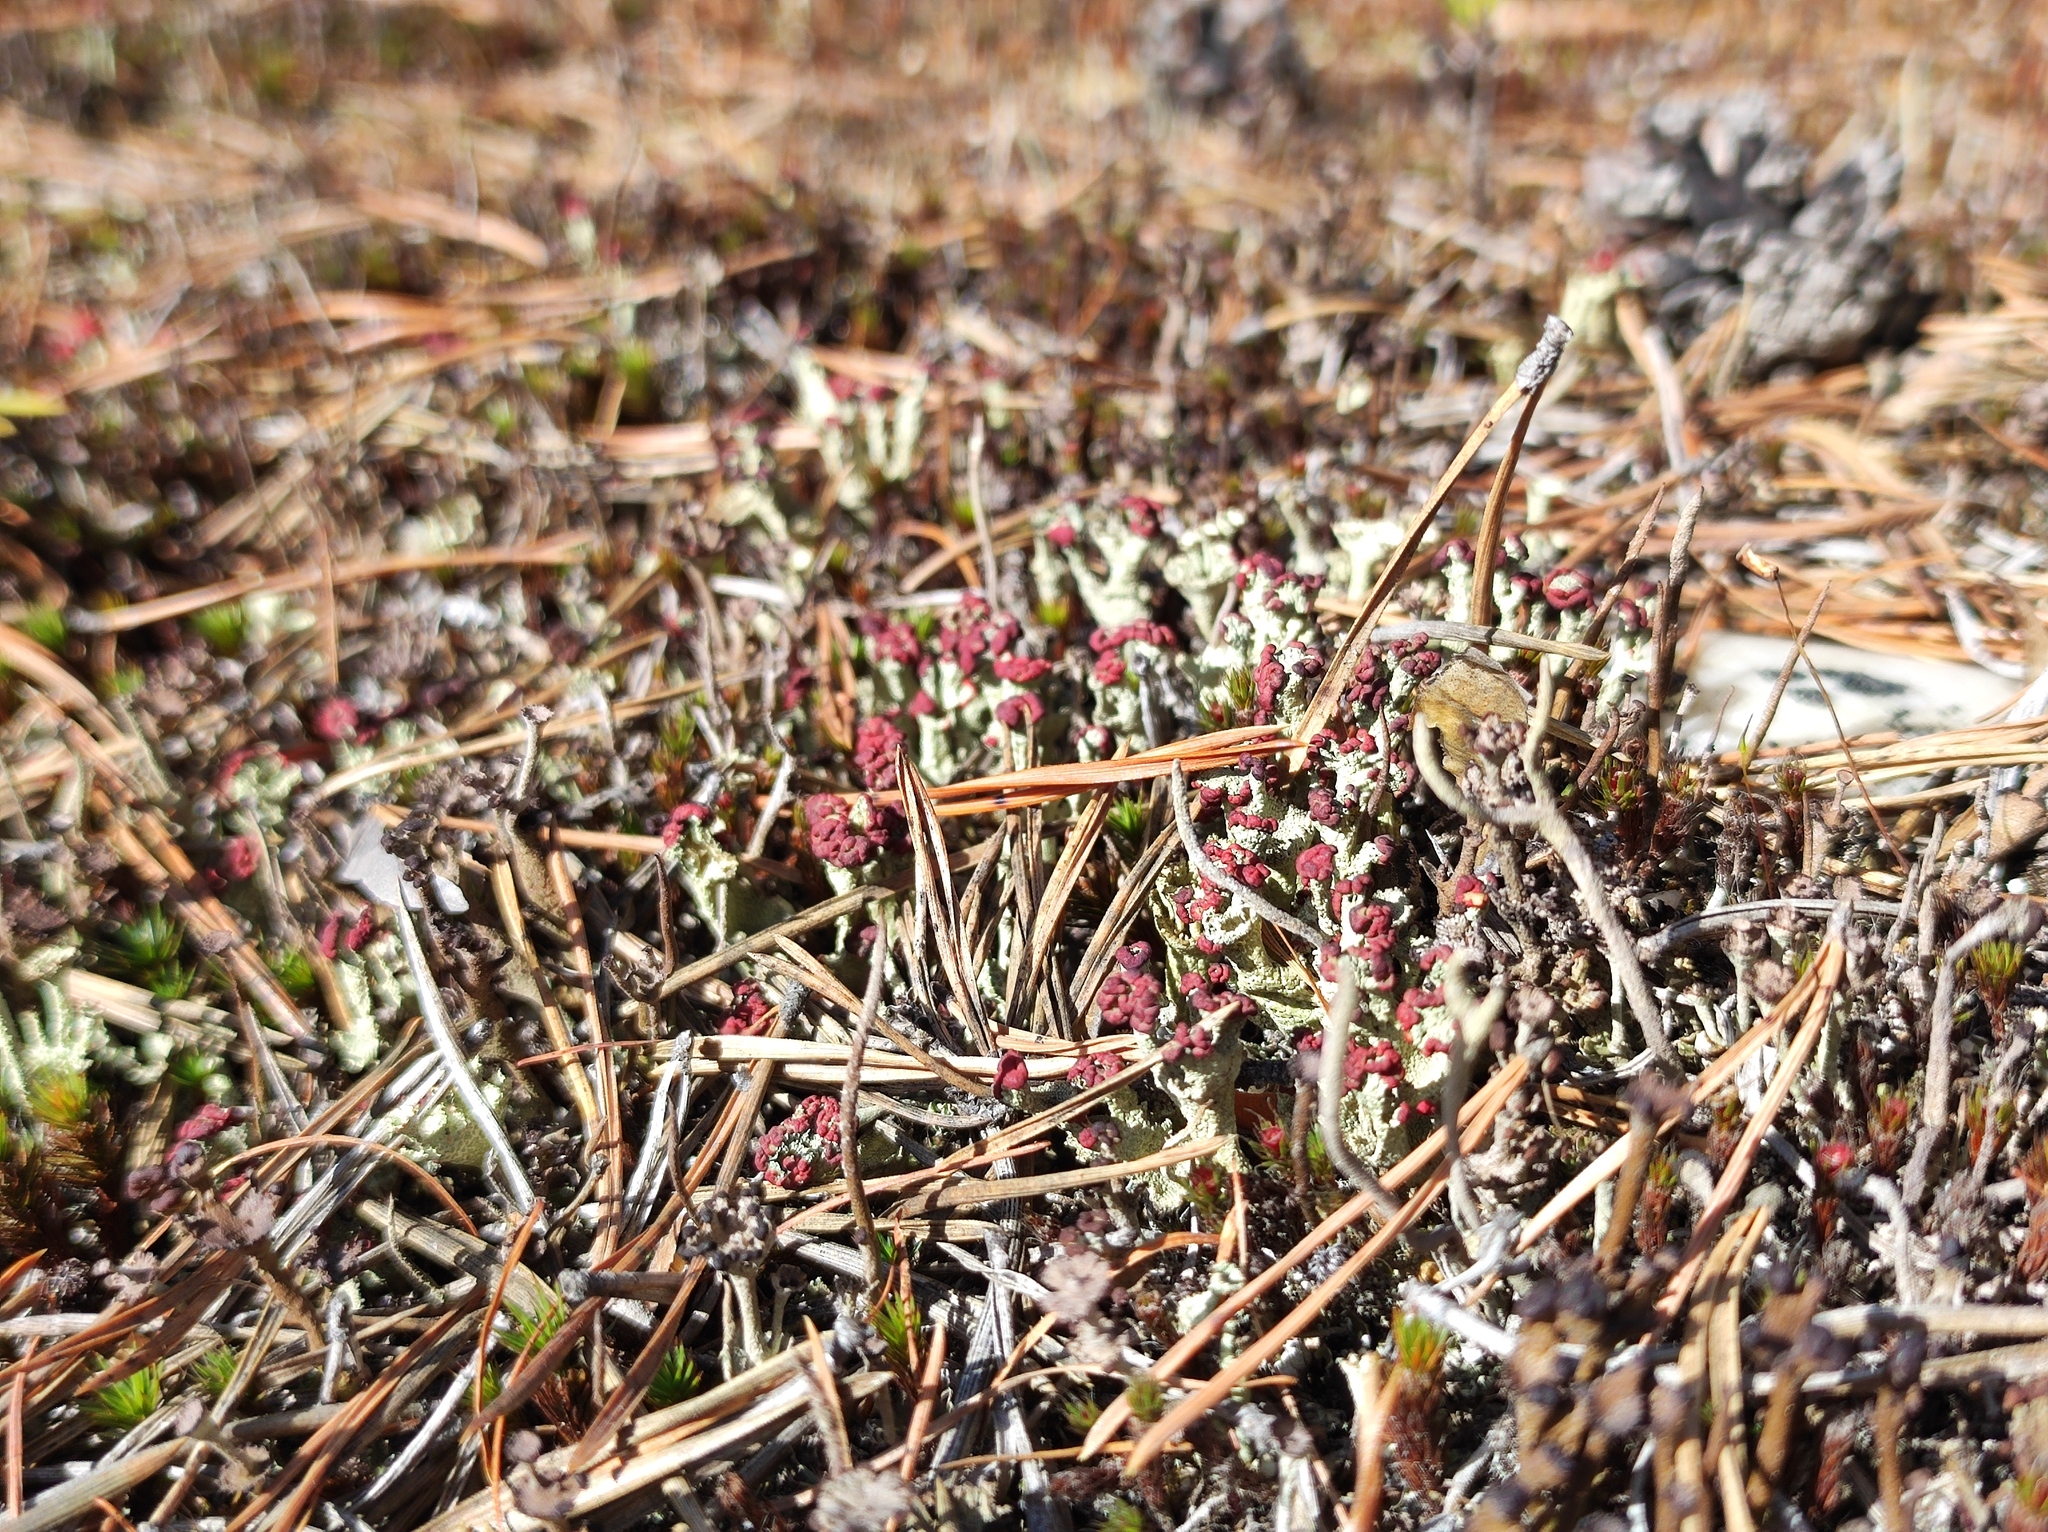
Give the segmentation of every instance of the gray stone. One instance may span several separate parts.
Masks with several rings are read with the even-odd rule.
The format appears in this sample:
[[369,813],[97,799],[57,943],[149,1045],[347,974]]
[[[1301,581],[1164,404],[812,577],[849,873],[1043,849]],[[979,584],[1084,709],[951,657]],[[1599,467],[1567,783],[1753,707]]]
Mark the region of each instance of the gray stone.
[[1788,364],[1831,366],[1853,361],[1869,349],[1903,340],[1917,311],[1891,217],[1901,182],[1901,159],[1874,139],[1809,194],[1805,186],[1811,155],[1785,136],[1783,115],[1767,95],[1741,92],[1715,100],[1668,98],[1644,112],[1629,147],[1587,159],[1583,185],[1589,213],[1643,239],[1622,256],[1622,270],[1651,297],[1670,341],[1681,349],[1748,294],[1740,373],[1756,378]]

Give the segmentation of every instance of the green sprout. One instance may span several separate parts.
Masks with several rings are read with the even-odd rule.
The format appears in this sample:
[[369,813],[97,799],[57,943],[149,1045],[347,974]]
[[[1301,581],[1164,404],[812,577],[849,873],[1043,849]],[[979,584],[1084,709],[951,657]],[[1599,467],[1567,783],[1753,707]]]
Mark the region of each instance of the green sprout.
[[192,1381],[208,1399],[217,1400],[224,1394],[238,1366],[238,1356],[232,1347],[223,1344],[215,1347],[198,1358],[190,1365],[189,1373]]
[[915,1299],[893,1294],[873,1309],[870,1319],[877,1336],[881,1339],[889,1365],[899,1373],[907,1375],[913,1371],[913,1350],[922,1326],[922,1317]]
[[166,1065],[165,1076],[177,1086],[194,1091],[204,1090],[208,1084],[221,1070],[220,1060],[191,1049],[181,1049],[172,1055]]
[[166,913],[161,906],[148,906],[137,918],[118,927],[114,939],[120,954],[138,970],[174,961],[181,952],[185,934],[181,924]]
[[136,919],[116,927],[113,938],[115,953],[133,975],[160,1000],[181,1000],[191,991],[197,971],[178,961],[186,936],[182,923],[166,913],[160,905],[145,908]]
[[1400,1366],[1407,1371],[1425,1378],[1434,1378],[1442,1368],[1449,1340],[1448,1331],[1419,1315],[1403,1311],[1396,1319],[1394,1325],[1395,1350]]
[[515,1353],[529,1357],[544,1349],[557,1335],[566,1321],[570,1311],[566,1301],[550,1289],[545,1303],[537,1312],[530,1312],[508,1303],[503,1307],[508,1324],[507,1343]]
[[86,1419],[101,1433],[124,1435],[143,1424],[160,1408],[162,1401],[162,1378],[160,1364],[151,1364],[95,1392],[86,1399],[83,1409]]
[[38,1073],[31,1082],[29,1092],[30,1111],[35,1120],[47,1126],[60,1128],[75,1127],[84,1123],[92,1112],[93,1098],[85,1073],[60,1069],[49,1069]]
[[1166,1405],[1165,1391],[1157,1381],[1147,1377],[1136,1379],[1128,1385],[1124,1397],[1133,1418],[1141,1423],[1150,1424],[1163,1417]]
[[1107,818],[1108,825],[1118,836],[1126,841],[1136,843],[1142,835],[1146,819],[1146,806],[1139,798],[1125,797],[1114,801],[1108,811]]
[[1062,1415],[1069,1429],[1078,1435],[1084,1435],[1092,1429],[1102,1414],[1102,1407],[1091,1395],[1084,1394],[1063,1399],[1061,1406]]
[[1143,1510],[1133,1502],[1115,1499],[1104,1511],[1100,1523],[1100,1532],[1148,1532],[1148,1525]]
[[212,605],[192,614],[189,620],[195,633],[218,655],[232,656],[243,651],[248,641],[248,617],[245,607],[238,599]]
[[2002,1023],[2012,987],[2019,976],[2025,955],[2024,945],[2008,940],[1989,940],[1974,948],[1968,957],[1979,994],[1997,1022]]
[[18,631],[52,653],[63,653],[69,634],[68,625],[60,607],[47,604],[39,604],[26,610],[16,623]]
[[690,1398],[701,1389],[703,1379],[687,1347],[677,1346],[665,1354],[648,1387],[645,1398],[649,1407],[658,1411]]
[[102,688],[104,696],[110,701],[137,695],[147,682],[146,674],[140,667],[130,664],[119,664],[106,679]]
[[316,978],[310,959],[303,950],[297,948],[275,947],[265,952],[265,963],[284,989],[295,998],[311,994],[316,987]]
[[1499,0],[1443,0],[1443,6],[1446,13],[1456,24],[1468,30],[1475,30],[1489,18]]
[[649,763],[658,776],[678,775],[690,762],[696,741],[697,727],[694,715],[679,711],[663,720],[660,726],[659,737]]

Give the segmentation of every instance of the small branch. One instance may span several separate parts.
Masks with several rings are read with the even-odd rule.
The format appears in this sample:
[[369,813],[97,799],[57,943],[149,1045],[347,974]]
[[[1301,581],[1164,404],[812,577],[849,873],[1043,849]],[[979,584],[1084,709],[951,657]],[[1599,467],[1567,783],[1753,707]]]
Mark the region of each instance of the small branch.
[[1507,448],[1490,487],[1474,549],[1473,580],[1467,622],[1483,627],[1493,624],[1495,613],[1491,583],[1501,541],[1505,503],[1533,415],[1551,375],[1547,371],[1526,395]]
[[1682,508],[1674,532],[1665,585],[1659,599],[1653,638],[1653,664],[1647,690],[1653,746],[1652,767],[1661,771],[1662,714],[1666,703],[1677,638],[1677,620],[1684,583],[1690,568],[1690,542],[1704,503],[1704,490],[1697,490]]
[[1378,1357],[1369,1349],[1340,1363],[1354,1402],[1355,1488],[1349,1512],[1339,1516],[1342,1532],[1373,1532],[1378,1520],[1384,1485],[1383,1445],[1385,1420],[1392,1401],[1393,1379],[1382,1380]]
[[1895,1288],[1900,1305],[1910,1305],[1917,1300],[1918,1286],[1913,1269],[1913,1233],[1907,1207],[1897,1188],[1886,1178],[1875,1175],[1865,1175],[1859,1189],[1886,1212],[1892,1222],[1894,1239],[1892,1255]]
[[414,916],[401,899],[387,906],[393,910],[414,984],[422,1023],[444,1064],[455,1091],[489,1145],[498,1173],[516,1211],[525,1214],[538,1206],[535,1193],[495,1111],[476,1080],[469,1061],[446,1016],[440,998],[439,987],[414,922]]
[[1646,1042],[1658,1061],[1676,1076],[1683,1076],[1683,1067],[1667,1037],[1659,1009],[1635,949],[1634,939],[1614,908],[1589,853],[1571,825],[1551,787],[1541,763],[1541,746],[1549,721],[1555,686],[1554,673],[1546,667],[1543,671],[1538,700],[1522,755],[1537,809],[1537,828],[1570,871],[1588,912],[1607,949],[1610,965]]
[[931,1327],[916,1399],[904,1438],[900,1477],[907,1483],[914,1480],[924,1439],[930,1427],[941,1385],[948,1342],[948,1329],[944,1323],[936,1323]]
[[1602,1270],[1611,1274],[1615,1270],[1630,1235],[1635,1212],[1657,1140],[1658,1123],[1632,1090],[1629,1100],[1629,1130],[1626,1138],[1627,1150],[1616,1185],[1615,1195],[1607,1226],[1597,1247],[1597,1259]]
[[1755,738],[1748,744],[1748,755],[1753,756],[1763,745],[1773,722],[1784,693],[1803,653],[1805,644],[1814,631],[1831,589],[1831,584],[1823,583],[1785,658],[1758,722]]
[[1403,1294],[1402,1303],[1415,1313],[1442,1328],[1450,1330],[1474,1345],[1496,1357],[1505,1358],[1513,1354],[1517,1344],[1516,1337],[1501,1327],[1453,1301],[1432,1287],[1410,1282]]
[[784,756],[750,836],[747,849],[747,855],[758,857],[764,854],[768,837],[782,809],[790,799],[795,756],[785,748]]
[[[1786,897],[1724,905],[1718,909],[1684,917],[1636,944],[1638,952],[1645,962],[1656,962],[1688,943],[1744,921],[1763,921],[1782,910],[1817,916],[1832,914],[1836,900],[1799,899]],[[1903,918],[1907,904],[1858,900],[1856,914],[1873,917],[1894,916]],[[1888,946],[1898,941],[1895,933]]]
[[1307,1205],[1311,1187],[1311,1173],[1308,1145],[1309,1134],[1315,1122],[1318,1092],[1304,1079],[1298,1077],[1290,1123],[1289,1145],[1295,1195],[1302,1205]]

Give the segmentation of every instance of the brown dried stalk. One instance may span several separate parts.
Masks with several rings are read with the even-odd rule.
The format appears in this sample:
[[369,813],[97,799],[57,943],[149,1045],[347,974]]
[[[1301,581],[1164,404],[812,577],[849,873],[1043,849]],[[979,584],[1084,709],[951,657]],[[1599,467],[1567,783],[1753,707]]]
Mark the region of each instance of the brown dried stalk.
[[934,1324],[931,1329],[916,1399],[902,1445],[901,1477],[906,1483],[914,1479],[924,1439],[930,1428],[943,1378],[949,1331],[944,1324]]
[[[895,762],[913,857],[919,935],[929,936],[948,986],[950,1004],[957,1019],[984,1054],[994,1052],[992,1035],[983,1013],[965,947],[964,934],[943,836],[930,794],[907,749],[899,748]],[[916,972],[915,947],[905,949],[913,954],[912,969]]]
[[1339,645],[1297,731],[1299,740],[1308,741],[1328,726],[1365,656],[1375,621],[1404,576],[1408,564],[1434,524],[1436,515],[1464,470],[1490,434],[1515,404],[1539,392],[1554,374],[1572,331],[1554,314],[1546,319],[1540,342],[1522,361],[1512,382],[1470,432],[1409,524],[1400,543],[1387,557],[1359,613]]
[[[126,632],[188,615],[216,605],[254,595],[289,594],[318,589],[329,574],[317,565],[281,573],[234,579],[104,611],[81,611],[70,616],[70,625],[81,633],[108,634]],[[336,585],[373,582],[397,574],[443,569],[530,567],[555,567],[572,562],[592,544],[591,533],[572,532],[520,547],[464,549],[385,555],[335,562],[330,575]]]
[[[1691,566],[1690,547],[1704,503],[1704,491],[1697,490],[1681,510],[1671,546],[1665,584],[1659,597],[1653,637],[1653,666],[1645,691],[1652,721],[1662,720],[1678,639],[1677,621],[1684,584]],[[1662,725],[1650,731],[1652,771],[1662,771]]]
[[[1491,483],[1474,546],[1473,583],[1467,620],[1478,627],[1490,626],[1496,617],[1491,581],[1501,542],[1505,503],[1531,421],[1554,370],[1554,362],[1527,393],[1504,455]],[[1544,339],[1550,339],[1547,322]]]
[[1625,1143],[1625,1153],[1607,1226],[1597,1247],[1596,1256],[1602,1270],[1610,1273],[1614,1271],[1628,1242],[1635,1211],[1656,1144],[1658,1123],[1638,1102],[1632,1092],[1630,1099],[1629,1127]]
[[[511,860],[502,857],[490,863],[490,880],[501,923],[516,960],[531,978],[539,1003],[543,1029],[552,1046],[567,1055],[576,1047],[529,936]],[[594,1145],[599,1141],[600,1110],[597,1097],[579,1061],[567,1056],[559,1074],[584,1127],[587,1142]],[[500,832],[507,836],[513,833],[508,823]]]
[[[1480,959],[1479,953],[1455,953],[1447,964],[1444,991],[1454,1028],[1447,1071],[1441,1094],[1441,1122],[1458,1121],[1473,1069],[1504,1009],[1506,997],[1505,981],[1496,977],[1483,999],[1472,993],[1467,975]],[[1445,1140],[1445,1159],[1450,1171],[1452,1206],[1469,1230],[1483,1221],[1469,1187],[1458,1136],[1448,1135]]]
[[1351,1505],[1339,1515],[1344,1532],[1372,1532],[1377,1525],[1384,1487],[1383,1447],[1385,1426],[1398,1386],[1398,1374],[1381,1379],[1378,1356],[1368,1348],[1354,1360],[1343,1363],[1354,1402],[1355,1481]]

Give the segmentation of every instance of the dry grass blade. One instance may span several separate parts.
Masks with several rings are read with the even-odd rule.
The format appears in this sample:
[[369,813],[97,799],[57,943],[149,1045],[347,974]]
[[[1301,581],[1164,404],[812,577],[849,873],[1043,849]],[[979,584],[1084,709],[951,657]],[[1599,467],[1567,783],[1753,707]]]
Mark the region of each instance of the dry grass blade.
[[958,1021],[985,1052],[993,1051],[992,1040],[969,969],[962,928],[943,833],[930,797],[908,752],[898,752],[896,768],[910,830],[917,896],[920,946],[927,937],[949,985],[948,1002]]
[[[889,953],[886,912],[878,920],[877,935],[870,958],[869,977],[849,1051],[845,1081],[840,1100],[840,1122],[851,1125],[859,1122],[860,1087],[863,1058],[881,1001]],[[857,1130],[853,1126],[843,1130],[841,1164],[849,1207],[854,1220],[865,1273],[866,1290],[871,1293],[879,1283],[881,1254],[874,1219],[861,1178]]]
[[1121,946],[1157,879],[1179,844],[1177,828],[1161,830],[1123,880],[1077,965],[1071,994],[1075,1013],[1087,1017],[1103,981],[1111,970],[1115,950]]
[[[1495,617],[1493,574],[1500,550],[1506,500],[1530,425],[1556,364],[1555,360],[1526,392],[1505,452],[1497,468],[1483,509],[1473,555],[1472,593],[1466,621],[1480,628],[1492,627]],[[1518,374],[1517,385],[1524,383]]]
[[1095,789],[1167,777],[1177,765],[1194,774],[1235,765],[1240,756],[1278,753],[1291,745],[1271,727],[1256,726],[1216,731],[1112,760],[1027,768],[926,789],[937,813],[944,816],[979,814],[1051,803]]
[[[882,900],[895,897],[912,888],[912,877],[906,875],[875,886],[858,888],[815,904],[800,914],[739,939],[717,953],[684,966],[663,981],[659,993],[663,996],[678,993],[735,965],[752,954],[774,948],[782,940],[801,935]],[[949,859],[954,871],[972,867],[995,852],[993,842]]]
[[1010,1030],[1021,1030],[1028,1019],[1028,1008],[1033,1005],[1047,971],[1070,896],[1080,880],[1108,818],[1112,795],[1103,790],[1092,795],[1087,807],[1070,828],[1059,859],[1053,869],[1037,908],[1004,1023]]
[[[528,975],[538,998],[543,1027],[552,1046],[565,1054],[576,1047],[528,934],[512,862],[500,859],[490,865],[490,883],[503,928],[515,958]],[[600,1111],[595,1092],[581,1066],[571,1058],[559,1073],[588,1135],[596,1139]]]
[[78,631],[96,634],[121,633],[187,616],[212,607],[258,595],[285,595],[313,590],[327,583],[340,586],[374,582],[400,573],[530,566],[550,569],[571,563],[589,550],[591,540],[586,534],[570,534],[518,548],[469,550],[454,549],[428,554],[387,555],[336,562],[330,570],[305,569],[228,581],[101,612],[80,613],[73,621]]

